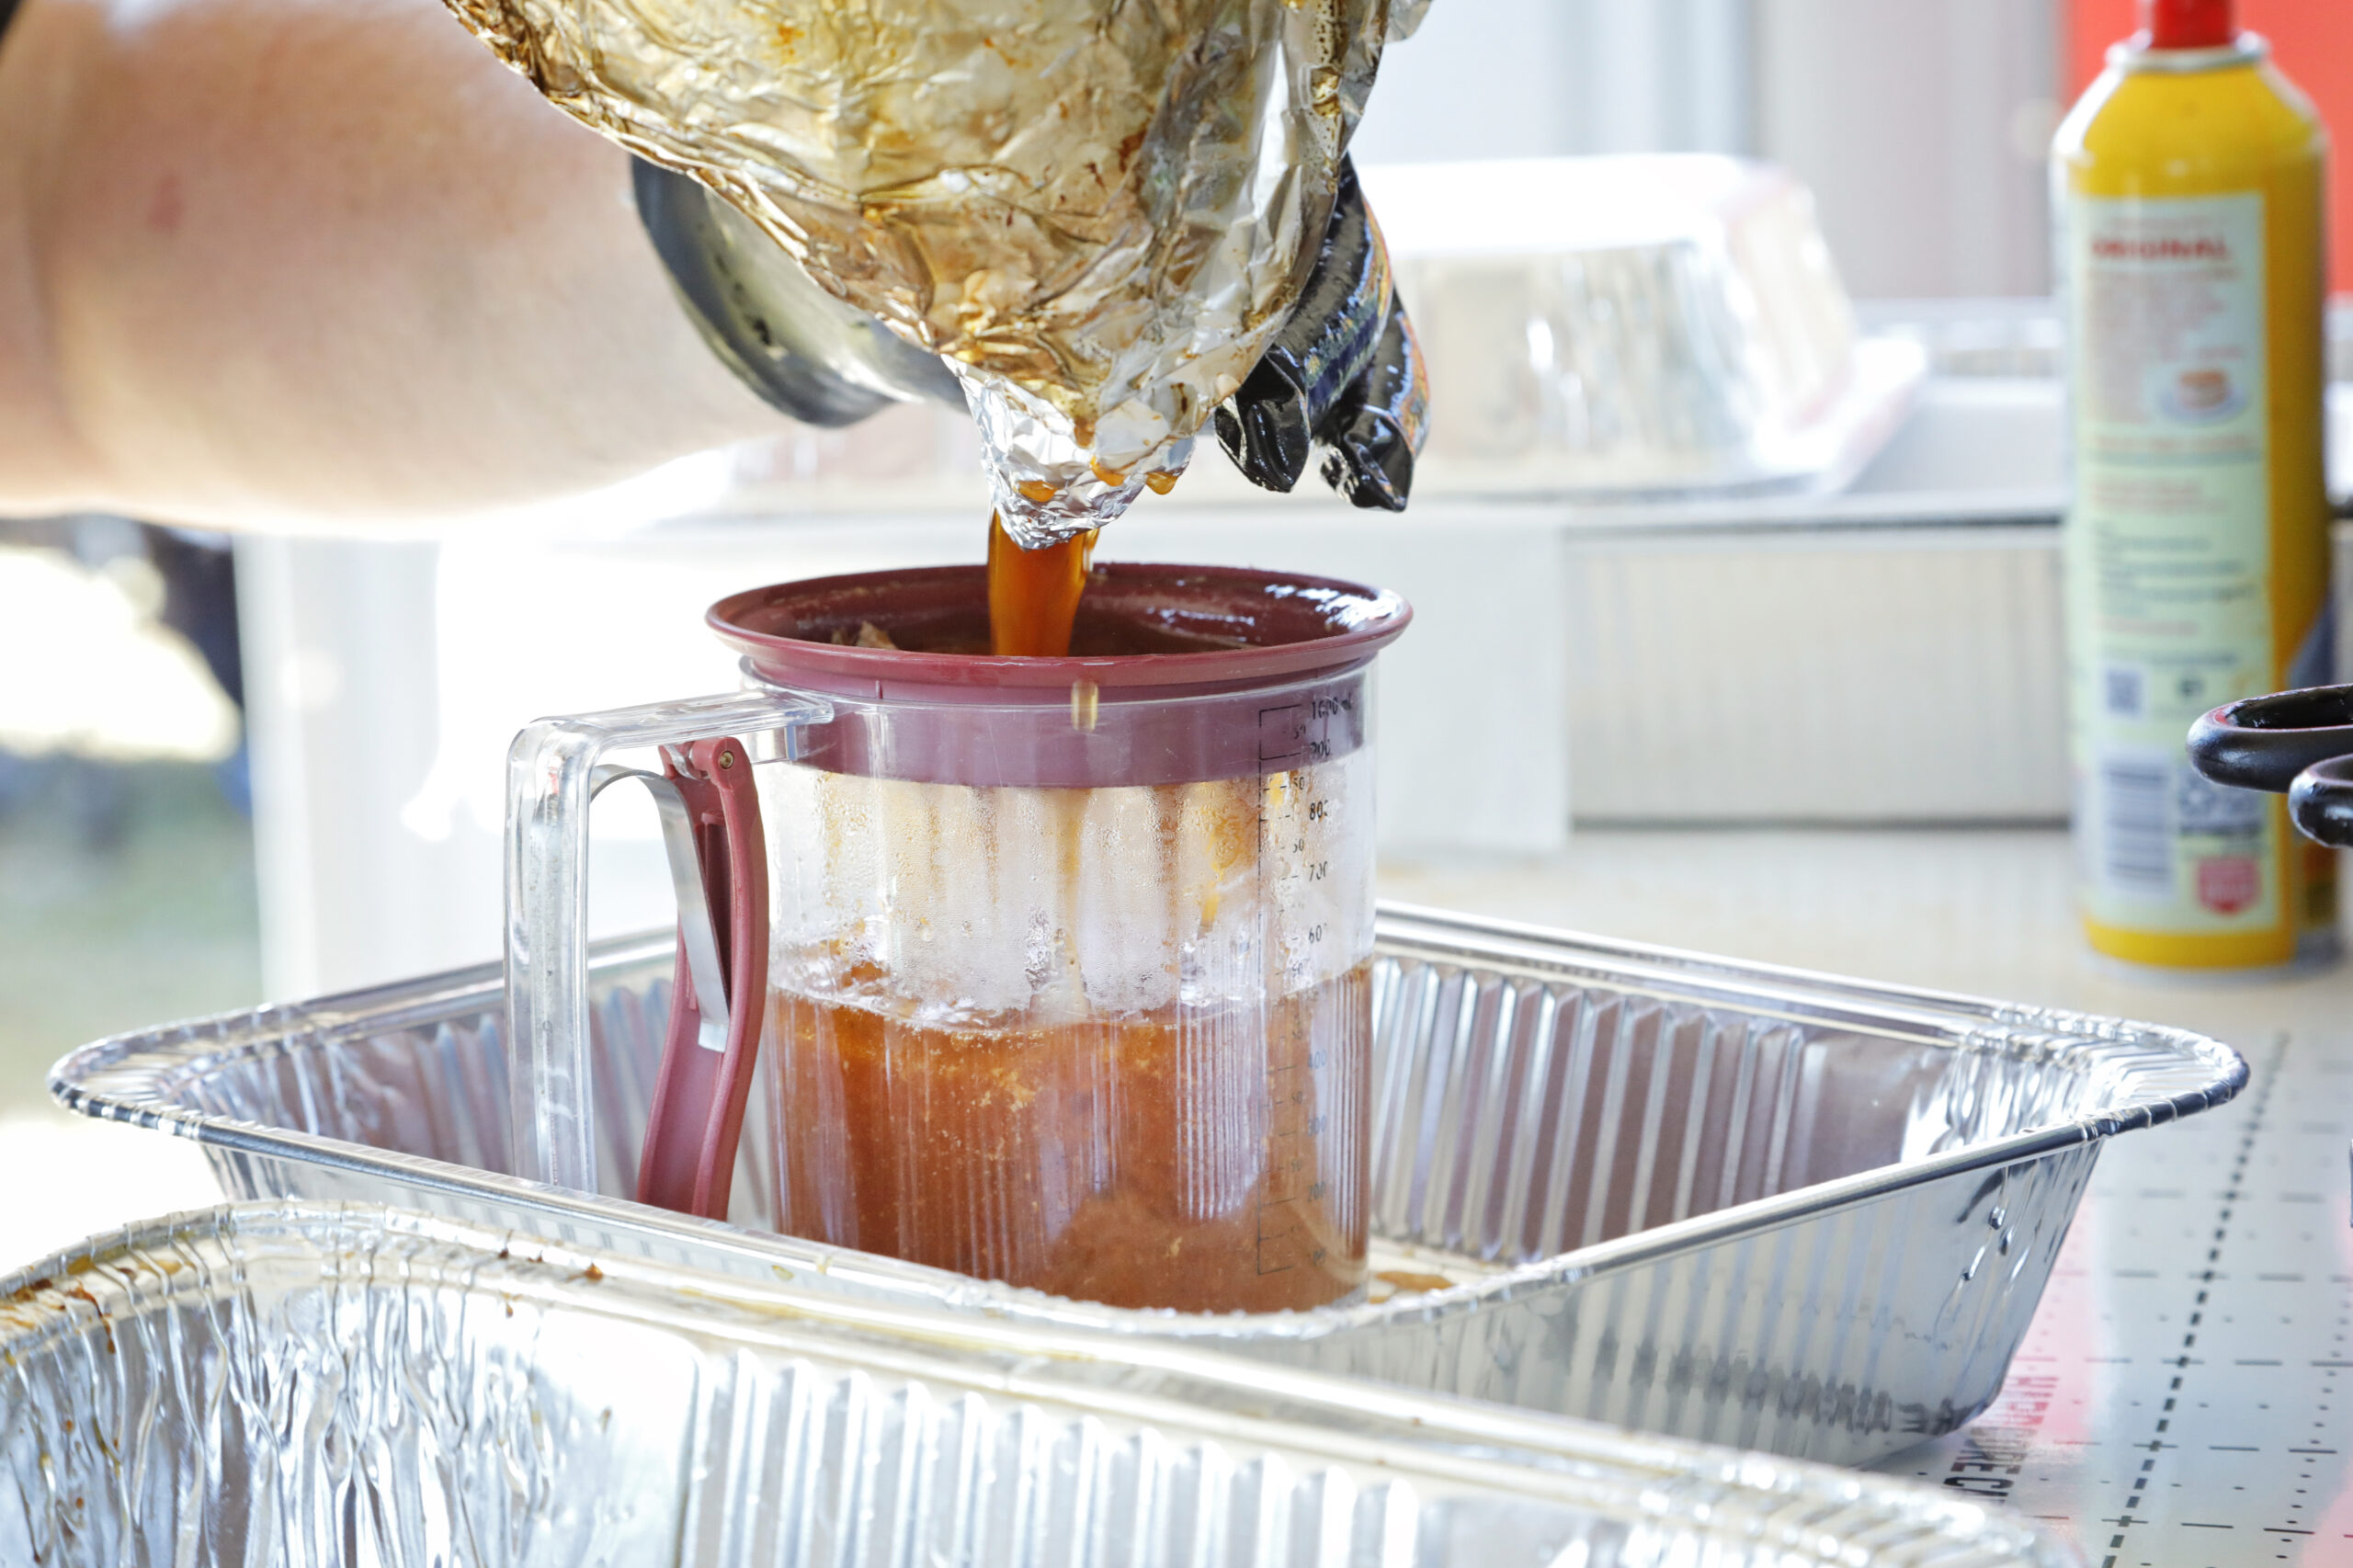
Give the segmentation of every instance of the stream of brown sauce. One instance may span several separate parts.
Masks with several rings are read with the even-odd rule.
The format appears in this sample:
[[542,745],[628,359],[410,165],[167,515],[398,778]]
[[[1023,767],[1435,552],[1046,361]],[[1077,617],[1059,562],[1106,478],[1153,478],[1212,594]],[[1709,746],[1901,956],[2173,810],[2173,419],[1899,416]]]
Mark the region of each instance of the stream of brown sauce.
[[1097,534],[1091,529],[1062,544],[1025,551],[1006,533],[997,514],[991,514],[987,551],[987,580],[992,653],[996,655],[1060,657],[1069,653],[1073,626]]

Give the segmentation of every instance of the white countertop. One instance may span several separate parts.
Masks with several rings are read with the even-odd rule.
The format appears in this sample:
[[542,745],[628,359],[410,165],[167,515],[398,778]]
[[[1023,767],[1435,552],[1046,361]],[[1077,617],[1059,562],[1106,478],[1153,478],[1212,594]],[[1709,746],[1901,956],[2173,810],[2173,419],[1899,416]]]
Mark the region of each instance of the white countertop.
[[2319,1017],[2353,1005],[2353,979],[2338,971],[2261,978],[2180,979],[2111,964],[2092,955],[2079,938],[2072,907],[2067,835],[2053,829],[1740,829],[1580,830],[1567,853],[1549,860],[1385,866],[1383,897],[1775,963],[2181,1025],[2231,1040],[2285,1017]]

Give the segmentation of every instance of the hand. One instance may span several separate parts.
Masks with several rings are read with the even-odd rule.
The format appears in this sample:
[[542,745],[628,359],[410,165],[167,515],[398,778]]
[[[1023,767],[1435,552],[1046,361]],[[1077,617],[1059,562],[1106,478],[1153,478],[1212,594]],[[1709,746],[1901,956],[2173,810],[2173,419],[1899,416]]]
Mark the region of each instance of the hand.
[[1328,449],[1322,477],[1358,506],[1404,511],[1410,492],[1415,457],[1426,435],[1427,381],[1420,351],[1401,303],[1395,298],[1385,248],[1349,161],[1345,158],[1322,248],[1300,301],[1236,395],[1214,413],[1220,443],[1245,475],[1263,488],[1288,493],[1305,471],[1313,442]]

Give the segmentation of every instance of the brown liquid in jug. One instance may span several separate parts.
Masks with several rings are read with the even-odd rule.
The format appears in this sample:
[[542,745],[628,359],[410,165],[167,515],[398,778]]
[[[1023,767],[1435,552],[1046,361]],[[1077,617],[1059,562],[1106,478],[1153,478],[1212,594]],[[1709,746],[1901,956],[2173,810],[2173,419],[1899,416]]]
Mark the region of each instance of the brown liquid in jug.
[[[776,990],[771,1000],[782,1229],[792,1234],[1109,1305],[1222,1312],[1312,1308],[1347,1295],[1365,1281],[1370,967],[1367,962],[1265,1004],[1226,1003],[1051,1023],[952,1029],[915,1023],[872,1008]],[[991,652],[999,655],[1065,655],[1096,535],[1040,551],[1022,551],[992,517],[987,562]],[[1235,826],[1256,822],[1256,797],[1266,780],[1235,779]]]
[[1371,967],[1363,964],[1265,1006],[1188,1008],[1043,1027],[953,1030],[906,1023],[869,1009],[777,993],[771,1031],[783,1104],[782,1228],[790,1233],[1108,1305],[1200,1311],[1269,1311],[1319,1306],[1355,1290],[1366,1277],[1362,1132],[1368,1095]]

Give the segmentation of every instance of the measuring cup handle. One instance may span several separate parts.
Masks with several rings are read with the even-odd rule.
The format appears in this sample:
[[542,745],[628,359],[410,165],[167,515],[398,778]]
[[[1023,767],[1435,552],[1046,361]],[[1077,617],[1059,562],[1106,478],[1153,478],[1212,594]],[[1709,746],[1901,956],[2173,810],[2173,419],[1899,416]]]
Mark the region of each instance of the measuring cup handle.
[[[696,742],[796,729],[832,717],[823,700],[761,689],[536,722],[520,732],[509,749],[506,844],[506,949],[510,1174],[579,1191],[599,1191],[585,929],[589,807],[608,752],[644,747],[692,747]],[[726,1011],[731,1026],[742,1017],[745,1048],[733,1070],[724,1047],[718,1052],[727,1093],[711,1101],[731,1141],[740,1128],[742,1096],[729,1072],[741,1071],[745,1089],[764,1001],[767,941],[732,941],[729,970],[738,987]],[[765,916],[765,854],[754,852],[756,838],[726,838],[727,807],[723,790],[715,808],[725,850],[697,860],[727,864],[731,878],[721,912],[733,932],[735,906],[759,890],[756,905]],[[676,991],[677,1005],[713,989],[691,984],[688,972]],[[761,967],[758,983],[745,985],[743,965],[755,955]],[[753,822],[747,788],[738,820]],[[739,854],[757,871],[734,875]],[[723,1210],[724,1178],[716,1193]]]
[[[681,797],[695,877],[690,884],[682,867],[673,867],[682,908],[669,1023],[637,1173],[638,1201],[707,1218],[724,1219],[764,1015],[768,950],[767,855],[748,751],[738,739],[727,737],[665,751],[665,773]],[[699,925],[689,918],[688,900],[699,900],[706,918]]]

